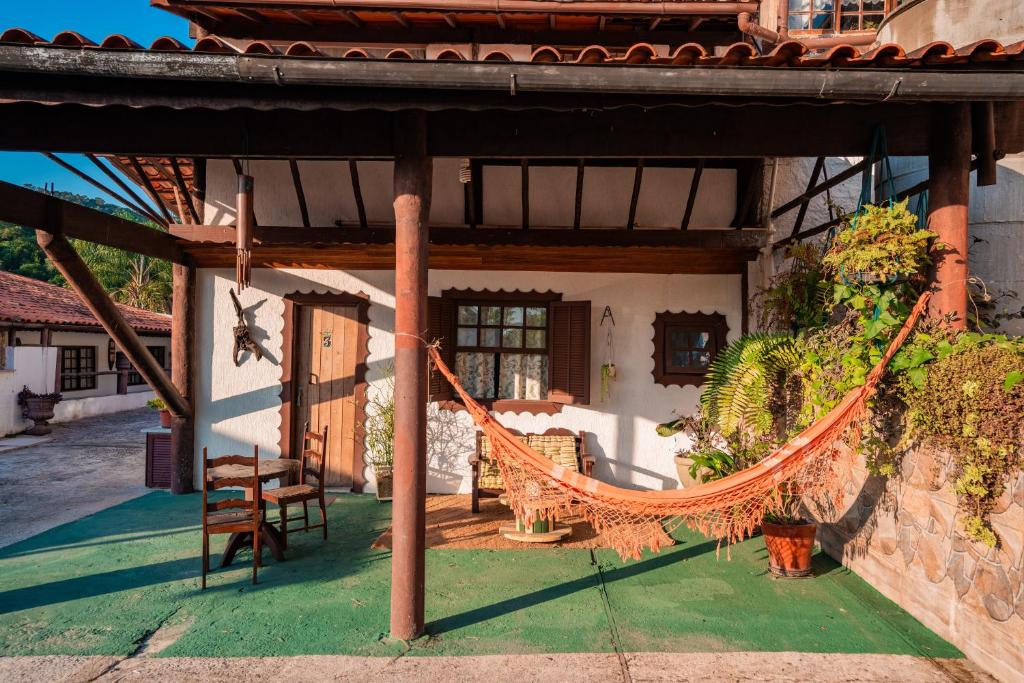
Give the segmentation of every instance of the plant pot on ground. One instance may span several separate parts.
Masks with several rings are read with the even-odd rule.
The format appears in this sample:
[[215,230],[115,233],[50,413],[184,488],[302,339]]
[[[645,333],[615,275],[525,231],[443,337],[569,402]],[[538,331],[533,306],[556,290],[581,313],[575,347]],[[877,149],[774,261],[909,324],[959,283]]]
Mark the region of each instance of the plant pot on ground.
[[147,401],[147,407],[158,411],[160,422],[160,426],[163,428],[170,428],[172,415],[170,411],[162,400],[157,398]]
[[768,554],[769,568],[773,575],[786,578],[811,576],[812,571],[811,563],[817,527],[815,523],[799,520],[781,520],[770,522],[766,520],[762,524],[762,529]]
[[376,496],[379,501],[388,501],[392,500],[393,492],[393,469],[383,467],[375,470],[376,487],[377,489]]

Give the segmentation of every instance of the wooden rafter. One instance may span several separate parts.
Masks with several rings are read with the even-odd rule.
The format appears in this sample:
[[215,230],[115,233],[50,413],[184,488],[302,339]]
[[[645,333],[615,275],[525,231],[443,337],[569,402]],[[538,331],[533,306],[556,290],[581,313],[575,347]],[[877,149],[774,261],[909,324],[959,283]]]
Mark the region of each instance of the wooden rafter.
[[156,190],[150,178],[146,173],[137,157],[130,157],[129,160],[132,169],[146,191],[161,213],[168,224],[176,222],[173,217],[164,204],[159,194]]
[[353,12],[349,10],[344,10],[339,13],[343,18],[353,26],[358,29],[363,28],[364,22]]
[[627,230],[633,230],[635,226],[635,220],[642,182],[644,167],[644,161],[641,159],[636,162],[634,178],[626,227]]
[[704,167],[703,159],[695,167],[690,185],[686,205],[680,227],[684,231],[689,229],[689,225],[691,220]]
[[[121,194],[108,187],[52,153],[44,153],[45,156],[76,176],[83,180],[115,200],[121,203],[142,216],[150,217],[150,214],[141,206],[139,206]],[[166,226],[167,224],[158,219],[157,223]]]
[[365,230],[368,226],[365,207],[360,185],[357,161],[351,158],[348,162],[354,198],[356,205],[360,227]]
[[836,175],[824,182],[819,184],[812,189],[796,197],[770,212],[772,218],[776,218],[799,206],[804,202],[840,184],[862,172],[869,165],[870,160],[866,158],[856,164]]
[[524,158],[521,162],[521,210],[522,228],[527,231],[530,226],[529,189],[529,161]]
[[314,23],[305,17],[299,10],[287,10],[287,14],[303,25],[310,27],[314,26]]
[[397,11],[392,13],[392,15],[397,22],[405,29],[411,29],[411,24],[408,19],[403,12]]
[[581,222],[583,202],[585,163],[585,159],[579,159],[577,167],[575,197],[575,204],[573,228],[576,230],[581,230]]
[[305,227],[310,227],[310,221],[307,203],[302,183],[300,170],[296,159],[289,159],[289,165],[293,182],[295,193],[301,216],[302,224]]
[[762,168],[760,160],[753,160],[740,164],[737,168],[736,182],[737,186],[737,203],[735,215],[731,225],[736,229],[751,224],[751,214],[757,213],[757,202],[762,191]]
[[185,202],[185,205],[194,222],[198,224],[201,220],[200,216],[195,206],[191,192],[189,190],[182,173],[180,165],[176,157],[171,157],[170,160],[176,184]]
[[[808,181],[808,183],[804,194],[805,196],[815,187],[824,168],[825,160],[825,156],[819,156],[816,160]],[[798,213],[791,232],[791,237],[799,232],[804,220],[811,199],[808,197],[801,202]]]
[[460,24],[457,19],[456,15],[453,13],[444,13],[443,17],[448,26],[453,29],[457,29],[460,28]]
[[94,154],[85,154],[86,158],[90,160],[94,165],[109,178],[124,192],[133,200],[133,206],[137,207],[141,214],[158,224],[167,227],[168,223],[153,210],[146,203],[135,191],[130,185],[126,183],[112,170],[104,164]]

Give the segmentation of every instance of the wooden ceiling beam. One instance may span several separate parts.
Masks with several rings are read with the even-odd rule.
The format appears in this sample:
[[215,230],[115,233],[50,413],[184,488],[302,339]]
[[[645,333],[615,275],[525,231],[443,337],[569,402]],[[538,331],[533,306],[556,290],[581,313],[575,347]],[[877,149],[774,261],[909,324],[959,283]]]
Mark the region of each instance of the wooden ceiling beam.
[[159,225],[167,227],[166,221],[161,217],[137,194],[132,186],[127,183],[106,165],[101,162],[95,155],[87,153],[85,156],[102,172],[109,178],[124,192],[133,200],[135,206],[140,209],[142,214]]
[[688,230],[692,215],[694,209],[704,167],[703,163],[698,163],[694,170],[689,189],[686,205],[680,227],[684,231]]
[[353,193],[360,227],[365,230],[368,226],[367,218],[363,196],[361,190],[357,161],[353,159],[349,159],[348,164]]
[[129,162],[133,171],[143,188],[157,207],[164,218],[166,223],[169,224],[176,222],[170,212],[166,207],[161,197],[155,188],[151,180],[143,168],[138,158],[133,156],[129,158]]
[[[813,190],[816,185],[824,167],[826,158],[820,155],[816,160],[810,175],[804,195],[805,196]],[[809,196],[801,202],[791,233],[791,237],[798,234],[805,218],[810,202]]]
[[[620,247],[641,246],[652,247],[667,246],[703,249],[756,250],[765,245],[767,234],[765,230],[715,230],[709,229],[681,231],[669,229],[627,230],[552,228],[524,230],[517,228],[480,226],[476,229],[431,227],[429,240],[432,244],[573,247]],[[330,247],[347,244],[393,244],[394,226],[367,227],[349,226],[313,227],[309,228],[266,226],[256,228],[255,243],[261,246],[307,246]],[[209,226],[172,225],[171,234],[189,242],[233,247],[235,230],[230,226]]]
[[53,154],[49,153],[43,153],[46,157],[74,175],[86,182],[115,200],[123,204],[127,207],[141,216],[152,219],[155,218],[157,223],[166,227],[167,223],[146,210],[144,204],[137,204],[93,178],[67,162]]
[[629,208],[626,226],[626,230],[633,230],[635,226],[635,221],[644,170],[644,162],[642,159],[637,161],[634,174],[634,179]]
[[302,183],[300,170],[296,160],[290,158],[289,164],[295,192],[303,226],[307,228],[310,227],[310,221],[308,207]]
[[406,30],[411,29],[411,23],[402,11],[397,11],[391,13],[396,22]]
[[581,224],[583,201],[584,186],[585,160],[581,158],[578,162],[577,168],[575,194],[575,204],[573,228],[576,230],[581,230]]

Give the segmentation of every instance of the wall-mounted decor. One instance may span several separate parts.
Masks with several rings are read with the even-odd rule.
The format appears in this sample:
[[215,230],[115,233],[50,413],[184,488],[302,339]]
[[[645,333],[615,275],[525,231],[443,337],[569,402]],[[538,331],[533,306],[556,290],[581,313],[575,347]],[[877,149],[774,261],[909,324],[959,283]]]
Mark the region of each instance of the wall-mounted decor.
[[258,362],[263,356],[263,351],[259,346],[252,338],[250,330],[245,320],[243,309],[233,289],[229,291],[237,316],[237,323],[233,330],[234,339],[233,354],[233,359],[236,366],[240,366],[239,357],[243,351],[250,351]]

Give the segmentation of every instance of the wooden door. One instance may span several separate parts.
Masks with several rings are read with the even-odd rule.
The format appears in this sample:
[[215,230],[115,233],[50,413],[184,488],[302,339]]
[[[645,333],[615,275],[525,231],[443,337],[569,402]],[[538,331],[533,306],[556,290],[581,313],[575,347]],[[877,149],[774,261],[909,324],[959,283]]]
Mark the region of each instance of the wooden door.
[[356,403],[355,389],[358,358],[358,313],[356,305],[330,305],[309,304],[300,306],[298,357],[295,362],[297,386],[294,432],[295,437],[294,452],[301,453],[303,426],[308,421],[311,431],[322,432],[325,425],[329,425],[329,441],[327,448],[326,483],[332,486],[352,486],[356,467],[361,467],[361,463],[355,463]]

